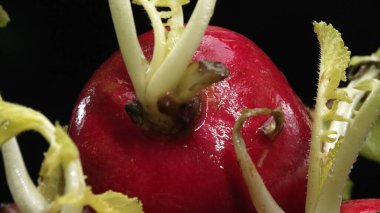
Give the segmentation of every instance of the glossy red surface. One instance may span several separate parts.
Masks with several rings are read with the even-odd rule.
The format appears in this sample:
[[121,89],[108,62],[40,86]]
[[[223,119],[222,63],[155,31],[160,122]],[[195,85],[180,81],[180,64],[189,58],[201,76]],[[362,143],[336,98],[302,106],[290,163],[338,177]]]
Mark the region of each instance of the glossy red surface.
[[0,203],[0,213],[20,213],[20,211],[17,206],[13,203],[8,203],[6,204]]
[[380,199],[359,199],[355,200],[352,200],[343,202],[341,206],[341,213],[375,213],[380,212]]
[[[267,186],[281,206],[288,212],[303,212],[306,190],[307,157],[310,135],[310,122],[304,106],[291,89],[283,75],[263,52],[251,41],[240,34],[218,27],[209,27],[193,60],[210,60],[222,62],[230,69],[230,77],[202,91],[202,107],[200,119],[195,128],[175,136],[149,135],[131,122],[124,108],[125,104],[135,97],[133,89],[119,52],[111,56],[98,70],[84,88],[74,109],[69,130],[80,151],[85,173],[88,177],[87,181],[97,193],[110,189],[138,197],[143,203],[146,213],[197,212],[254,212],[253,208],[235,156],[231,139],[233,125],[239,114],[240,109],[245,108],[265,107],[274,108],[281,106],[285,114],[284,128],[275,139],[270,140],[263,136],[259,128],[269,118],[265,116],[253,118],[246,123],[243,132],[249,151]],[[153,44],[153,33],[149,32],[139,37],[146,56],[151,57]]]

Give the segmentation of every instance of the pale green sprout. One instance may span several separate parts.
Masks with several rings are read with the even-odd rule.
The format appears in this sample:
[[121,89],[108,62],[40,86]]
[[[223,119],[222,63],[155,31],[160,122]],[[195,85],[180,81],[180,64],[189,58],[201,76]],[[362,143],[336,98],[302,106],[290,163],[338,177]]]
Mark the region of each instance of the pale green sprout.
[[[356,113],[356,109],[362,104],[362,100],[368,92],[356,89],[357,84],[363,81],[375,78],[379,78],[380,74],[380,70],[379,66],[375,66],[375,63],[380,63],[380,48],[377,52],[367,56],[352,56],[350,63],[350,67],[360,66],[358,73],[356,73],[357,77],[351,79],[347,87],[342,88],[352,100],[352,103],[340,102],[337,106],[337,114],[338,114],[346,119],[350,119]],[[374,161],[380,162],[380,119],[378,119],[367,137],[364,145],[360,152],[361,155]],[[329,125],[329,130],[334,133],[335,141],[323,144],[323,148],[326,153],[330,150],[334,148],[339,139],[342,139],[348,128],[348,122],[334,121]],[[349,200],[351,196],[351,192],[354,184],[350,179],[346,183],[342,197],[343,200]],[[362,64],[364,63],[370,63],[368,64]]]
[[[7,179],[10,190],[15,201],[22,212],[31,213],[47,212],[78,213],[82,212],[84,206],[91,206],[95,211],[103,213],[113,212],[118,213],[124,212],[137,213],[142,212],[142,204],[135,198],[130,198],[120,193],[109,191],[99,195],[94,195],[91,191],[90,187],[86,186],[78,151],[76,147],[71,140],[63,128],[58,124],[53,126],[45,116],[38,112],[26,107],[0,100],[0,144],[3,154]],[[50,146],[45,156],[40,172],[39,186],[37,188],[30,178],[24,164],[15,136],[27,130],[32,130],[38,132],[49,142]]]
[[[169,116],[160,112],[158,108],[158,100],[168,93],[176,93],[177,88],[188,71],[193,55],[200,43],[212,15],[216,0],[199,0],[189,21],[185,28],[183,17],[182,6],[188,3],[188,0],[172,1],[174,0],[135,0],[132,2],[143,6],[151,21],[154,32],[154,38],[155,42],[152,60],[148,62],[143,53],[137,37],[130,0],[109,0],[111,12],[121,52],[136,92],[137,99],[150,121],[158,126],[167,127],[173,126],[173,122]],[[159,11],[161,7],[169,8],[169,11]]]
[[[355,79],[345,88],[338,88],[341,81],[347,81],[345,72],[350,62],[350,53],[344,43],[339,32],[330,25],[323,22],[314,22],[314,28],[320,44],[321,52],[320,67],[317,98],[313,117],[312,138],[310,151],[306,207],[305,212],[310,213],[324,212],[339,213],[343,197],[348,198],[353,183],[348,180],[349,173],[367,137],[376,138],[378,124],[374,130],[369,134],[380,114],[380,83],[378,79],[380,71],[378,64],[370,66],[366,73]],[[245,148],[244,142],[239,132],[235,130],[233,137],[236,154],[242,170],[243,175],[250,191],[252,201],[259,212],[284,212],[273,199],[264,184]],[[373,55],[364,57],[353,57],[350,65],[367,61],[378,62],[380,55],[380,50]],[[264,113],[253,111],[243,111],[234,128],[240,127],[246,118]],[[255,197],[253,191],[262,193],[263,197]]]
[[[367,95],[367,91],[360,90],[356,89],[357,85],[364,81],[380,77],[380,67],[374,63],[380,63],[380,48],[377,52],[367,56],[352,56],[349,66],[352,67],[359,66],[359,71],[354,75],[358,76],[351,80],[347,86],[340,89],[346,92],[348,96],[352,98],[352,103],[340,102],[337,106],[337,114],[338,114],[346,119],[352,118],[362,103],[362,99]],[[375,161],[380,162],[380,119],[378,119],[367,137],[363,147],[360,152],[361,155]],[[333,132],[336,139],[332,142],[322,144],[325,152],[328,152],[329,150],[334,148],[339,138],[342,139],[347,131],[349,122],[332,121],[328,129]],[[351,180],[347,180],[343,195],[343,200],[349,199],[353,183]]]
[[3,8],[1,4],[0,6],[0,28],[5,27],[10,21],[9,15],[7,13]]
[[[365,74],[357,73],[361,75],[350,81],[347,87],[341,88],[339,89],[347,93],[348,96],[352,98],[351,103],[341,102],[337,104],[337,113],[345,119],[350,119],[354,115],[356,108],[362,104],[362,98],[368,93],[365,91],[356,89],[356,85],[361,82],[367,80],[379,77],[380,69],[375,66],[370,66],[365,70]],[[380,48],[377,52],[369,56],[353,56],[350,62],[350,67],[359,66],[363,62],[380,62]],[[332,121],[329,127],[330,131],[335,132],[335,139],[342,137],[347,130],[348,126],[348,122]],[[334,140],[329,143],[322,144],[325,151],[328,151],[329,149],[334,147],[337,140]],[[368,136],[371,137],[371,134]]]
[[[380,113],[380,82],[374,78],[376,75],[376,71],[369,72],[359,79],[352,81],[348,87],[343,89],[337,89],[341,80],[346,81],[345,71],[349,63],[349,51],[344,45],[339,32],[334,29],[333,26],[323,23],[314,23],[314,27],[321,47],[321,57],[318,90],[314,115],[312,138],[309,163],[308,186],[306,209],[306,213],[323,212],[339,212],[344,187],[353,164],[357,157],[366,138]],[[357,106],[354,110],[342,112],[342,105],[348,105],[357,103],[363,96],[364,92],[367,96],[361,106]],[[328,148],[323,147],[330,143],[334,143],[334,146],[327,146]],[[331,107],[329,107],[329,102],[333,102]]]
[[[318,89],[312,129],[312,140],[309,161],[308,184],[307,203],[306,212],[315,212],[316,207],[322,184],[325,180],[327,172],[332,165],[332,160],[336,151],[332,149],[326,156],[321,152],[323,143],[330,142],[334,140],[330,135],[335,133],[330,131],[326,128],[325,123],[335,120],[345,121],[343,118],[336,114],[336,107],[339,102],[343,100],[347,102],[351,102],[350,98],[342,91],[337,91],[340,81],[346,81],[345,72],[350,59],[350,53],[344,45],[343,41],[339,32],[334,29],[331,25],[322,22],[320,23],[314,23],[314,29],[320,44],[321,52]],[[333,107],[328,108],[327,103],[333,99]]]

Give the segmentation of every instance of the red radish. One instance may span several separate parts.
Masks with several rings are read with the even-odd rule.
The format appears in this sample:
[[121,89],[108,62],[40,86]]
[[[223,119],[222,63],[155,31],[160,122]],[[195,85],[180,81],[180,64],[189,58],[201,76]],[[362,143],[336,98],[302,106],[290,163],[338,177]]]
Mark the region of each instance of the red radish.
[[[198,115],[190,117],[189,126],[173,134],[162,134],[156,131],[147,130],[132,122],[141,119],[127,115],[125,105],[131,103],[143,93],[133,87],[120,52],[116,52],[96,72],[84,88],[74,109],[69,130],[71,136],[78,146],[85,173],[88,177],[87,181],[96,193],[111,189],[141,199],[145,212],[253,212],[254,208],[250,200],[247,189],[238,166],[231,139],[233,126],[242,108],[281,107],[285,118],[283,129],[276,137],[271,139],[264,135],[260,129],[268,120],[267,116],[258,117],[247,123],[243,133],[252,157],[268,188],[283,209],[289,212],[303,212],[305,203],[307,162],[310,134],[310,120],[302,103],[290,87],[283,75],[265,54],[251,41],[238,33],[218,27],[205,27],[205,33],[195,53],[191,53],[193,61],[214,61],[225,64],[231,75],[226,79],[202,90],[194,96],[197,101],[193,101],[191,106],[187,105],[186,111]],[[141,48],[147,60],[154,64],[153,50],[158,51],[154,41],[157,34],[156,28],[155,33],[149,32],[139,36]],[[142,102],[140,107],[145,110],[149,104]],[[116,23],[116,31],[121,30]],[[163,78],[159,81],[165,82],[167,78]],[[186,28],[191,28],[190,22]],[[139,82],[134,77],[133,82]]]
[[378,199],[359,199],[355,200],[352,200],[343,202],[340,209],[341,211],[341,213],[375,213],[380,212],[380,200]]
[[[154,33],[150,31],[138,38],[129,33],[133,24],[130,12],[127,27],[120,25],[120,19],[130,8],[129,1],[110,0],[111,8],[116,24],[120,43],[126,46],[110,57],[97,71],[81,93],[71,121],[70,132],[79,145],[89,181],[96,191],[105,194],[95,195],[84,183],[84,178],[77,150],[60,126],[54,127],[42,114],[19,105],[1,101],[2,128],[0,145],[5,156],[7,179],[20,211],[35,212],[38,205],[44,211],[91,212],[90,206],[100,212],[141,212],[141,205],[137,199],[107,190],[114,190],[138,197],[143,201],[146,212],[254,212],[253,203],[257,212],[320,212],[380,212],[380,199],[352,200],[341,203],[344,184],[363,143],[380,115],[380,72],[379,68],[380,50],[370,56],[352,58],[350,65],[360,69],[360,75],[356,75],[345,89],[338,89],[339,82],[346,79],[344,72],[349,62],[349,52],[338,32],[333,27],[322,22],[313,24],[321,46],[320,76],[312,132],[311,148],[309,152],[310,124],[309,118],[301,102],[290,88],[285,79],[265,54],[253,43],[241,35],[226,29],[206,26],[216,0],[201,0],[197,7],[194,20],[184,29],[179,4],[187,4],[186,0],[176,2],[163,0],[154,1],[134,0],[144,6],[153,22]],[[37,189],[29,178],[14,136],[28,128],[38,131],[47,138],[53,148],[48,151],[41,170],[41,188]],[[17,205],[12,204],[0,207],[1,212],[19,212]],[[309,167],[306,206],[304,202],[306,167]],[[169,11],[158,12],[155,7],[169,7]],[[306,156],[310,151],[309,162],[305,164]],[[168,19],[167,23],[162,23],[162,19]],[[232,148],[231,136],[236,154]],[[136,47],[137,51],[129,48]]]
[[16,205],[16,204],[11,203],[9,204],[1,204],[0,207],[0,213],[16,213],[20,212]]

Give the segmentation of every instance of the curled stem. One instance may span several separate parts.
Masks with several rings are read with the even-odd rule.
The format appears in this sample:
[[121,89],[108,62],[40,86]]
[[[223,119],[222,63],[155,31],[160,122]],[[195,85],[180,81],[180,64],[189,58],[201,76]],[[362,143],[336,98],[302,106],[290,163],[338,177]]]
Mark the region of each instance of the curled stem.
[[260,108],[258,109],[243,109],[239,118],[236,122],[233,129],[233,142],[238,161],[244,178],[247,185],[252,202],[258,212],[261,213],[269,212],[278,213],[284,212],[274,199],[266,187],[251,158],[248,152],[243,138],[240,132],[243,125],[246,120],[252,117],[259,115],[271,115],[275,117],[276,127],[272,129],[271,134],[277,134],[281,130],[283,122],[277,122],[283,119],[278,116],[282,117],[281,107],[273,110],[266,108]]
[[6,176],[7,182],[13,198],[21,212],[31,212],[42,213],[49,206],[47,201],[38,190],[31,179],[26,169],[19,147],[15,138],[13,137],[7,142],[3,144],[1,148],[3,156]]

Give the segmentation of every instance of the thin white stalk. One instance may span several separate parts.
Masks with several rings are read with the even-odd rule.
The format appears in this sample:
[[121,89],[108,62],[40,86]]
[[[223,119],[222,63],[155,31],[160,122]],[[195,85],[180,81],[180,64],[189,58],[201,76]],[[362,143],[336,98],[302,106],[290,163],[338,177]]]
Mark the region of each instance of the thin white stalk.
[[146,0],[140,0],[141,3],[148,15],[151,21],[154,33],[154,49],[153,56],[148,69],[147,74],[151,71],[155,71],[160,65],[164,59],[167,53],[167,50],[166,31],[161,19],[161,17],[154,4],[154,2],[149,2]]
[[184,25],[183,12],[182,7],[171,7],[172,13],[172,18],[170,19],[171,23],[171,27],[172,26],[175,28],[180,28],[184,27]]
[[184,31],[181,37],[165,59],[157,71],[153,75],[147,87],[146,94],[146,99],[149,105],[155,106],[158,98],[163,96],[167,92],[173,90],[179,81],[192,59],[193,55],[200,43],[214,10],[216,0],[199,0],[191,17],[189,22]]
[[7,182],[12,195],[14,200],[21,212],[26,213],[36,213],[43,212],[48,208],[48,203],[46,200],[38,190],[31,179],[26,169],[19,147],[15,138],[11,138],[9,141],[1,146],[3,156],[6,175]]
[[342,192],[350,171],[370,130],[380,115],[380,82],[376,82],[373,89],[356,116],[350,125],[344,140],[335,157],[335,161],[323,186],[319,197],[319,201],[316,208],[317,212],[339,212],[340,205],[342,200]]
[[179,7],[171,6],[171,17],[168,22],[171,30],[168,33],[168,37],[167,35],[168,41],[167,39],[168,51],[170,51],[174,47],[181,35],[184,28],[184,23],[183,12],[182,7]]
[[[68,164],[64,166],[65,182],[65,194],[70,194],[74,193],[76,194],[78,198],[82,197],[84,193],[85,187],[84,177],[81,165],[79,159],[74,160],[76,161],[72,161],[68,163]],[[83,211],[83,207],[80,203],[79,205],[64,205],[62,208],[61,212],[64,213],[80,213]]]
[[127,68],[128,68],[128,72],[133,84],[138,98],[141,99],[143,98],[143,92],[145,88],[145,72],[148,67],[148,63],[143,53],[140,45],[138,40],[132,11],[130,0],[109,0],[109,3],[113,21],[117,37],[122,55]]

